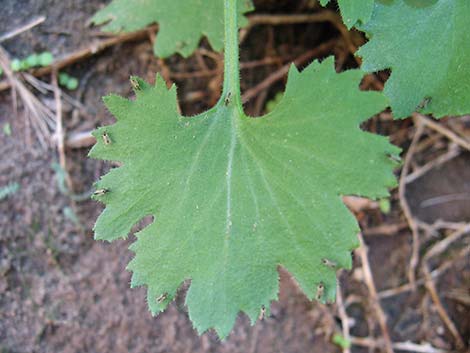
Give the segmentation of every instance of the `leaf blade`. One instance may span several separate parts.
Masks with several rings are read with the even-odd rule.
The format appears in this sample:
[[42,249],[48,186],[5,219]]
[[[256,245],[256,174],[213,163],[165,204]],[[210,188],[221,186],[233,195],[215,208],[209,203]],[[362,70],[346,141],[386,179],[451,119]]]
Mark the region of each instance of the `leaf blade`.
[[394,115],[399,118],[408,117],[414,110],[439,117],[450,115],[463,115],[470,112],[470,91],[467,83],[470,79],[470,47],[468,43],[467,24],[470,13],[470,2],[463,0],[439,0],[424,6],[413,6],[411,1],[397,0],[390,3],[377,2],[371,21],[361,28],[370,36],[370,41],[357,52],[364,59],[362,68],[369,72],[390,68],[392,72],[383,92],[390,98]]
[[[137,239],[130,248],[136,255],[127,268],[133,272],[132,286],[143,285],[147,286],[149,307],[154,315],[165,309],[182,282],[191,280],[186,302],[191,320],[200,333],[214,327],[222,338],[229,333],[239,312],[244,310],[255,323],[262,307],[269,308],[270,302],[277,298],[278,284],[277,266],[285,267],[294,277],[309,298],[318,296],[321,301],[334,300],[336,284],[336,268],[325,264],[324,258],[338,267],[351,268],[350,251],[358,245],[356,234],[359,230],[357,222],[341,200],[342,195],[352,193],[375,198],[388,194],[387,188],[396,185],[392,170],[395,163],[387,157],[400,151],[384,138],[364,132],[358,128],[361,122],[387,106],[388,102],[379,92],[359,92],[358,85],[363,73],[356,71],[335,74],[333,58],[320,63],[313,63],[300,74],[294,66],[290,71],[286,93],[276,109],[265,117],[254,119],[241,114],[239,107],[221,102],[208,112],[189,118],[177,115],[174,91],[168,91],[160,78],[155,87],[145,88],[123,113],[121,100],[110,99],[110,109],[123,115],[113,127],[106,127],[116,143],[106,144],[100,138],[92,152],[93,157],[105,158],[121,156],[123,173],[112,171],[97,184],[110,190],[103,201],[107,204],[108,229],[100,229],[103,238],[112,239],[116,220],[126,220],[129,228],[135,223],[137,209],[144,215],[154,215],[154,222],[136,235]],[[344,99],[338,104],[337,99],[340,93]],[[321,92],[316,98],[311,92]]]
[[[198,46],[201,37],[206,36],[214,50],[219,51],[223,48],[223,35],[224,31],[223,22],[217,19],[223,19],[223,1],[215,0],[188,0],[184,1],[162,0],[113,0],[108,6],[98,12],[92,17],[91,22],[98,25],[105,24],[102,30],[110,32],[133,32],[154,23],[159,23],[159,30],[154,47],[155,54],[163,58],[179,53],[184,57],[191,55]],[[246,18],[240,15],[253,9],[251,1],[240,1],[238,6],[240,17],[239,23],[242,27],[247,24]]]

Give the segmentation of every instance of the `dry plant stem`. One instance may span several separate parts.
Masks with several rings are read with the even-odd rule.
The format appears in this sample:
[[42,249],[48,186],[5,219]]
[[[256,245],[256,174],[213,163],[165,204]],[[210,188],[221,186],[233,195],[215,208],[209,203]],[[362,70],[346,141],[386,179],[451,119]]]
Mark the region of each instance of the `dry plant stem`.
[[399,198],[402,209],[406,219],[412,232],[412,252],[409,265],[408,276],[411,285],[414,289],[415,285],[416,268],[419,261],[419,227],[415,221],[410,208],[406,199],[406,178],[409,173],[411,164],[415,150],[424,130],[424,126],[416,119],[414,119],[416,128],[411,144],[406,155],[401,174],[399,184]]
[[93,137],[91,133],[93,130],[89,131],[73,132],[69,134],[68,134],[67,138],[65,142],[67,148],[84,148],[89,147],[95,144],[97,140]]
[[[331,22],[341,34],[344,39],[350,53],[353,54],[357,51],[357,46],[352,41],[350,37],[350,33],[344,25],[341,18],[337,13],[327,10],[312,14],[292,15],[255,15],[249,16],[249,28],[258,25],[286,25],[319,22]],[[360,64],[360,59],[355,56],[355,60]]]
[[425,285],[437,310],[440,317],[455,340],[456,346],[459,349],[463,349],[465,345],[464,341],[457,329],[455,325],[449,317],[441,302],[429,268],[428,262],[430,258],[438,255],[447,250],[450,245],[459,239],[464,235],[470,232],[470,224],[466,224],[454,232],[432,247],[423,258],[423,263],[422,267],[425,278]]
[[[338,313],[342,324],[342,334],[345,340],[349,341],[350,343],[350,337],[349,326],[350,328],[349,318],[346,311],[343,300],[341,288],[338,281],[337,290],[337,292],[336,301],[338,309]],[[344,347],[343,349],[343,353],[350,353],[351,351],[349,347]]]
[[361,233],[359,233],[358,236],[360,242],[360,246],[358,250],[361,259],[364,279],[369,291],[373,309],[375,312],[383,337],[385,351],[388,353],[392,353],[394,352],[386,321],[386,317],[381,306],[371,271],[367,253],[368,251]]
[[[0,67],[2,67],[5,73],[9,86],[7,87],[12,87],[14,92],[14,108],[16,111],[16,92],[17,92],[25,108],[25,122],[27,129],[30,125],[33,127],[38,140],[42,147],[46,150],[50,137],[50,129],[54,128],[54,113],[46,106],[33,94],[25,86],[10,69],[10,61],[7,53],[0,45]],[[30,137],[27,130],[26,138],[30,143]]]
[[363,231],[363,235],[366,236],[377,236],[375,235],[384,236],[382,235],[390,236],[394,236],[402,230],[408,227],[408,223],[404,222],[400,222],[402,223],[385,224],[374,227],[366,228]]
[[65,174],[65,178],[68,190],[72,192],[72,182],[69,174],[67,171],[65,150],[64,139],[63,120],[62,113],[62,104],[61,91],[58,85],[58,81],[57,79],[58,73],[56,69],[53,69],[51,76],[52,85],[54,89],[54,97],[56,105],[56,128],[54,136],[56,140],[59,157],[59,163],[61,167]]
[[306,23],[321,22],[330,22],[341,23],[341,20],[337,14],[327,10],[312,14],[303,14],[293,15],[289,14],[267,15],[259,14],[261,15],[253,15],[249,16],[249,26],[253,27],[257,25],[270,25],[274,26],[279,25],[286,25]]
[[[170,75],[172,78],[179,79],[189,79],[205,77],[211,77],[223,74],[223,69],[218,68],[212,70],[208,69],[198,70],[200,71],[178,72],[171,72]],[[293,61],[291,56],[287,58],[281,57],[267,57],[263,59],[245,62],[240,62],[240,70],[252,69],[257,67],[271,65],[276,64],[280,62],[289,62]],[[224,60],[218,57],[217,61],[222,61]],[[200,51],[196,51],[196,53],[200,53]]]
[[426,279],[425,284],[426,288],[428,291],[441,319],[444,323],[454,338],[457,349],[463,349],[465,345],[463,340],[458,331],[455,325],[449,317],[446,311],[443,306],[432,278],[427,263],[424,263],[422,267],[424,275]]
[[[50,92],[54,93],[54,86],[38,79],[31,75],[27,73],[22,74],[23,79],[36,89],[43,94]],[[61,90],[61,98],[72,106],[78,109],[83,116],[90,120],[93,120],[92,114],[88,110],[81,102],[67,94]]]
[[44,22],[46,18],[45,16],[40,16],[27,24],[8,32],[1,36],[0,37],[0,43],[4,41],[12,38],[24,32],[29,30],[38,25]]
[[457,145],[451,143],[447,152],[437,158],[434,159],[427,163],[423,166],[418,168],[410,174],[406,175],[405,181],[407,184],[414,181],[434,168],[439,166],[451,160],[460,155],[461,151],[458,147],[454,149]]
[[425,255],[423,259],[427,261],[432,257],[437,256],[441,254],[448,249],[450,245],[459,239],[465,234],[470,232],[470,223],[466,223],[461,225],[461,227],[445,238],[433,246]]
[[[454,261],[448,261],[443,264],[436,269],[430,272],[431,279],[435,279],[443,274],[449,269],[453,266],[455,260],[465,257],[469,256],[470,252],[470,248],[464,248],[454,259]],[[409,282],[403,285],[382,291],[378,293],[378,297],[381,299],[392,297],[412,290],[413,289]],[[425,284],[426,278],[421,278],[416,281],[416,285],[420,286]]]
[[[242,102],[245,103],[251,99],[256,96],[262,91],[269,88],[272,84],[279,80],[283,79],[288,72],[292,64],[286,64],[276,71],[270,75],[264,80],[254,87],[247,90],[245,92],[242,96]],[[336,38],[322,44],[318,47],[314,49],[310,50],[297,58],[294,62],[297,66],[302,64],[314,57],[317,57],[331,49],[336,43]]]
[[468,223],[462,222],[452,222],[444,221],[439,219],[432,224],[430,224],[417,220],[416,221],[419,227],[427,232],[432,236],[438,235],[437,231],[443,229],[455,230],[459,230],[467,224]]
[[[392,344],[393,348],[402,351],[406,351],[416,353],[451,353],[450,351],[439,349],[434,347],[429,344],[418,344],[407,341],[408,342],[397,342]],[[374,349],[380,348],[380,343],[376,340],[370,338],[358,337],[351,337],[352,344],[359,346],[366,347]]]
[[419,207],[424,208],[441,204],[460,200],[470,200],[470,192],[467,193],[463,192],[457,192],[459,193],[448,194],[434,197],[428,198],[420,202]]
[[467,140],[459,136],[449,129],[438,123],[432,120],[427,117],[420,114],[414,114],[414,117],[422,124],[434,130],[447,137],[447,138],[463,148],[468,151],[470,151],[470,141]]
[[[58,70],[71,65],[81,60],[88,58],[105,49],[114,45],[131,41],[134,41],[147,38],[149,29],[148,28],[142,30],[117,36],[115,36],[102,40],[93,43],[86,48],[78,50],[62,58],[57,60],[50,66],[40,68],[32,71],[32,75],[37,77],[50,74],[54,66]],[[10,81],[2,81],[0,84],[0,91],[10,88],[11,86]],[[152,26],[151,28],[156,28],[156,26]]]

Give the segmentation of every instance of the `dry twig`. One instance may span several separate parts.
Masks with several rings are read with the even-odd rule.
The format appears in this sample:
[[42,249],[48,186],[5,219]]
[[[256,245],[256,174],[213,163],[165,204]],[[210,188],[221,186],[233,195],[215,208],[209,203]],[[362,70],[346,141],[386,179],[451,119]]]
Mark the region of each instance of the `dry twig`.
[[[349,30],[344,25],[340,16],[335,12],[327,10],[324,10],[317,13],[310,14],[284,15],[280,14],[276,15],[253,15],[248,17],[249,21],[249,28],[245,30],[244,37],[251,27],[258,25],[288,25],[304,23],[323,22],[331,22],[341,34],[350,53],[353,54],[357,51],[357,47],[351,39]],[[360,58],[354,57],[356,61],[360,64]]]
[[470,224],[466,224],[456,231],[436,244],[427,252],[423,258],[423,263],[422,268],[425,278],[425,284],[426,288],[430,294],[431,298],[434,303],[440,317],[454,338],[457,349],[463,349],[465,345],[464,341],[457,329],[444,308],[440,299],[429,268],[428,262],[431,257],[437,256],[447,250],[450,245],[459,239],[470,231]]
[[409,173],[412,159],[419,140],[423,133],[425,127],[415,119],[416,130],[410,146],[406,155],[401,174],[399,184],[399,198],[402,209],[406,219],[412,232],[412,253],[409,266],[408,275],[410,283],[414,288],[415,284],[416,268],[419,261],[419,229],[417,224],[415,221],[410,208],[406,199],[406,178]]
[[[275,82],[279,80],[283,79],[288,72],[292,64],[288,64],[283,66],[278,70],[274,72],[256,86],[249,89],[242,95],[242,102],[246,103],[246,102],[257,95],[262,91],[268,88]],[[316,48],[312,49],[298,57],[293,63],[298,66],[304,63],[314,57],[316,57],[329,50],[336,44],[336,38],[322,44]]]
[[[402,351],[406,351],[416,353],[451,353],[451,352],[433,347],[429,344],[418,344],[414,343],[407,341],[409,342],[397,342],[392,344],[393,348]],[[371,348],[373,349],[380,348],[380,342],[377,341],[370,338],[358,337],[351,337],[352,344],[365,347]]]
[[[342,332],[343,336],[346,341],[350,342],[350,331],[349,333],[350,324],[349,322],[350,320],[347,314],[346,309],[344,305],[341,288],[338,282],[337,288],[337,292],[336,301],[338,309],[338,313],[341,320],[342,328]],[[343,353],[350,353],[351,351],[349,347],[343,347]]]
[[392,353],[394,352],[390,335],[388,330],[386,317],[384,312],[381,306],[371,271],[367,253],[368,251],[361,233],[358,236],[360,242],[360,246],[358,250],[361,259],[364,278],[366,284],[368,288],[371,299],[373,310],[374,310],[382,332],[385,349],[387,353]]
[[411,173],[406,176],[405,181],[407,184],[414,181],[428,172],[433,169],[455,158],[461,154],[461,150],[455,144],[451,144],[448,151],[439,157],[434,159],[422,166],[418,168]]
[[[454,257],[453,261],[448,261],[444,263],[440,266],[434,270],[430,272],[430,276],[433,280],[437,278],[443,274],[449,269],[453,266],[455,260],[460,258],[469,256],[470,252],[470,248],[464,248],[458,255]],[[413,290],[413,288],[410,283],[406,283],[406,284],[396,287],[385,290],[378,293],[378,298],[382,299],[391,297]],[[426,278],[421,278],[416,281],[416,286],[421,286],[425,284]]]
[[1,36],[0,37],[0,43],[4,41],[12,38],[24,32],[29,30],[38,25],[42,23],[46,20],[46,16],[41,16],[20,27],[6,33]]
[[470,151],[470,142],[467,140],[459,136],[447,128],[440,124],[420,114],[414,114],[414,117],[422,124],[434,130],[447,137],[447,138],[463,148],[464,149]]

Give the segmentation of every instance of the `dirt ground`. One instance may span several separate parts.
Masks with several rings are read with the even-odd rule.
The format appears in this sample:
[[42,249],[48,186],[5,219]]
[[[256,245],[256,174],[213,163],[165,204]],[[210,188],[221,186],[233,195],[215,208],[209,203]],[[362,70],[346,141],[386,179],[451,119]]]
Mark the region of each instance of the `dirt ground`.
[[[93,182],[109,168],[109,164],[86,158],[91,144],[79,134],[113,121],[99,98],[111,92],[131,97],[129,75],[138,75],[152,82],[156,71],[177,84],[182,112],[192,115],[207,108],[217,100],[221,81],[221,55],[212,53],[204,40],[201,49],[187,61],[177,56],[159,61],[152,53],[152,36],[144,33],[67,64],[60,70],[79,78],[79,88],[74,91],[63,90],[71,99],[62,99],[67,179],[55,166],[61,160],[52,133],[57,126],[54,121],[45,136],[38,135],[34,118],[24,107],[24,99],[17,92],[18,112],[15,108],[13,91],[5,86],[0,90],[0,188],[17,182],[19,189],[0,201],[0,352],[300,352],[341,352],[342,348],[332,342],[335,334],[345,334],[344,327],[348,326],[352,352],[385,352],[389,341],[395,351],[439,353],[468,350],[470,334],[470,154],[458,142],[470,140],[470,117],[443,119],[435,127],[418,118],[393,122],[387,110],[364,124],[364,129],[389,136],[394,143],[402,147],[407,169],[404,196],[393,189],[390,212],[383,213],[376,202],[353,199],[347,202],[359,219],[368,253],[363,246],[354,253],[354,269],[339,273],[342,303],[323,305],[308,301],[287,273],[281,270],[280,300],[272,304],[271,315],[252,328],[246,316],[241,315],[231,335],[222,343],[212,331],[199,337],[191,325],[184,306],[184,288],[166,312],[153,319],[147,309],[144,289],[129,289],[130,274],[124,270],[131,255],[127,248],[131,240],[106,244],[93,241],[92,227],[103,206],[85,198],[76,197],[91,190]],[[251,97],[245,108],[252,116],[263,113],[267,102],[284,88],[283,66],[295,59],[301,68],[313,59],[335,54],[338,71],[358,66],[349,49],[362,44],[365,40],[359,32],[343,33],[336,22],[312,22],[290,24],[288,20],[282,24],[252,26],[241,45],[242,90]],[[109,39],[86,22],[107,0],[3,0],[1,6],[0,36],[25,24],[41,14],[47,17],[43,24],[0,44],[11,57],[24,57],[33,52],[51,51],[57,59],[70,58],[73,54]],[[292,15],[334,10],[334,4],[327,10],[319,9],[312,0],[258,0],[256,14]],[[52,91],[41,92],[30,83],[24,85],[49,111],[56,112],[56,101]],[[388,76],[387,71],[367,77],[362,84],[364,89],[379,89]],[[414,248],[416,287],[409,285],[410,264]],[[409,206],[412,226],[416,226],[415,238],[403,212],[403,201]],[[38,77],[45,83],[51,83],[51,74]],[[280,79],[272,78],[281,71]],[[41,146],[41,138],[49,145]]]

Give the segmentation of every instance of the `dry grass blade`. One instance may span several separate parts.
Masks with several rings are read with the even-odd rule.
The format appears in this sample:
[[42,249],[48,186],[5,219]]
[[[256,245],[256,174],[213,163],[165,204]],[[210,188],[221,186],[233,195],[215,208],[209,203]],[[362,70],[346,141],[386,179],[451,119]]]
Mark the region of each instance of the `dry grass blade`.
[[[52,73],[53,66],[58,69],[58,70],[71,65],[79,61],[92,56],[99,52],[100,52],[109,47],[122,43],[139,40],[148,37],[149,31],[155,30],[157,26],[152,26],[138,31],[115,36],[91,43],[87,48],[80,49],[67,55],[62,58],[55,60],[53,64],[48,66],[39,68],[32,71],[32,74],[37,77],[46,75]],[[10,88],[11,84],[10,80],[0,81],[0,91]]]
[[66,165],[65,146],[64,140],[65,140],[63,125],[62,112],[62,93],[58,85],[57,74],[57,70],[53,70],[51,77],[52,85],[54,89],[54,97],[56,105],[56,128],[55,132],[54,137],[57,143],[57,147],[59,155],[59,163],[61,167],[65,174],[65,179],[68,189],[68,190],[72,191],[72,182],[68,173]]
[[6,51],[0,45],[0,65],[5,73],[10,85],[20,98],[25,110],[24,113],[27,120],[26,124],[30,123],[33,128],[39,142],[44,149],[48,148],[51,138],[51,130],[54,129],[55,122],[54,113],[35,96],[24,84],[21,80],[17,78],[11,70],[9,57]]

